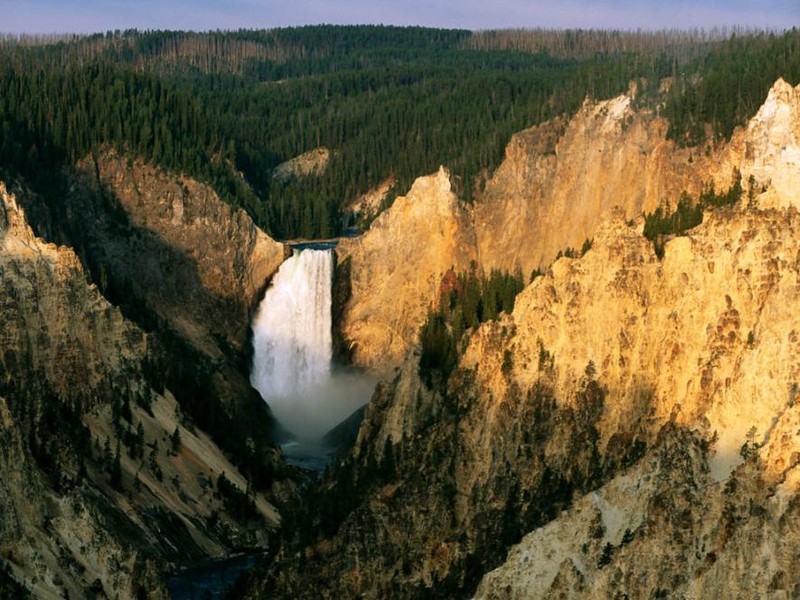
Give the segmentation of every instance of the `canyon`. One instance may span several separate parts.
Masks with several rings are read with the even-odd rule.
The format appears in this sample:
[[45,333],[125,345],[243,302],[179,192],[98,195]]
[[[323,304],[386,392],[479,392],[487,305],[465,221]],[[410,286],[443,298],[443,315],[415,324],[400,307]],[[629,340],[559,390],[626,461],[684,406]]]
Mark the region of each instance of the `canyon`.
[[[655,108],[637,108],[635,85],[619,98],[585,103],[577,113],[522,131],[510,140],[504,160],[472,204],[459,199],[446,167],[419,179],[359,236],[339,240],[332,299],[336,353],[380,379],[354,442],[299,502],[304,476],[287,465],[275,444],[282,430],[249,382],[251,325],[259,301],[289,252],[201,183],[107,149],[81,160],[63,192],[67,202],[52,203],[13,181],[0,188],[0,275],[4,291],[0,308],[0,441],[1,589],[47,597],[93,591],[104,595],[166,597],[161,563],[223,555],[235,549],[270,547],[273,553],[238,589],[246,597],[487,598],[632,596],[649,597],[728,595],[790,597],[797,592],[800,436],[797,304],[800,291],[800,90],[779,79],[755,116],[728,141],[685,149],[666,139],[667,124]],[[450,378],[432,385],[420,376],[419,329],[455,274],[494,269],[518,273],[526,284],[513,309],[471,331]],[[646,213],[737,184],[743,189],[736,205],[706,210],[702,224],[681,235],[666,235],[661,256],[643,233]],[[76,425],[57,435],[56,422]]]
[[[666,139],[667,123],[652,109],[634,109],[635,88],[615,99],[586,103],[570,121],[555,120],[514,135],[507,148],[504,161],[487,183],[481,198],[469,205],[455,197],[446,168],[418,180],[406,196],[397,199],[396,206],[383,214],[363,236],[340,244],[340,260],[350,259],[355,277],[341,327],[358,365],[386,374],[398,366],[413,345],[429,306],[439,303],[439,284],[447,270],[465,271],[473,261],[484,273],[496,269],[520,273],[526,281],[534,270],[547,268],[562,251],[577,250],[594,237],[596,230],[613,209],[622,210],[627,221],[664,206],[675,208],[683,192],[696,199],[709,187],[723,192],[740,180],[746,191],[766,189],[767,196],[759,200],[761,206],[783,206],[798,194],[797,171],[798,110],[796,90],[783,80],[776,81],[758,114],[727,143],[685,149]],[[394,281],[392,302],[365,282]]]
[[[582,109],[572,122],[531,129],[512,140],[505,161],[488,185],[485,196],[470,207],[455,198],[446,170],[419,181],[360,238],[339,249],[352,268],[351,300],[342,320],[358,363],[392,372],[375,391],[352,452],[324,477],[301,523],[310,520],[272,562],[250,577],[250,597],[460,597],[503,598],[612,596],[624,592],[640,597],[730,595],[786,597],[800,589],[792,568],[799,546],[793,526],[798,504],[797,369],[798,213],[800,90],[778,80],[758,113],[725,144],[702,151],[674,147],[654,115],[626,114],[631,104],[623,97]],[[425,384],[419,375],[419,348],[406,319],[417,319],[417,328],[440,299],[442,277],[472,261],[485,268],[545,268],[518,297],[513,312],[484,324],[471,335],[457,367],[443,386]],[[700,226],[664,240],[662,257],[643,235],[643,212],[676,205],[681,194],[728,189],[739,176],[743,191],[735,206],[707,210]],[[404,273],[389,303],[368,294],[364,281],[389,281]],[[587,237],[593,241],[582,257],[555,258],[556,248],[574,247]],[[539,215],[524,229],[515,225],[529,214]],[[537,206],[542,188],[555,193]],[[433,262],[426,254],[428,244],[437,251]],[[602,168],[585,158],[597,154]]]

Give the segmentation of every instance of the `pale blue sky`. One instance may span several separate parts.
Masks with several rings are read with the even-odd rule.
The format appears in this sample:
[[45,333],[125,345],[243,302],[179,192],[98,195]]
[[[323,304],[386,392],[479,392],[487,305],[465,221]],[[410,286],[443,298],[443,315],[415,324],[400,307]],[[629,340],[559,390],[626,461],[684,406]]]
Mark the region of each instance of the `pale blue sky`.
[[404,2],[381,0],[30,0],[0,0],[0,32],[93,32],[128,28],[151,29],[191,29],[196,30],[276,27],[319,23],[350,24],[374,23],[476,29],[519,27],[647,29],[728,26],[738,25],[782,30],[800,25],[800,0],[517,0],[408,0]]

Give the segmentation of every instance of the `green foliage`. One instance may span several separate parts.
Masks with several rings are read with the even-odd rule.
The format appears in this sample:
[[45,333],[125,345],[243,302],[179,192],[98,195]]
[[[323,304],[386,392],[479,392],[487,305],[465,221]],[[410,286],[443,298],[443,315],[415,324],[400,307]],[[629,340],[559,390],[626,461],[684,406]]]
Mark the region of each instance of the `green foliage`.
[[217,490],[224,503],[226,511],[234,518],[243,522],[260,519],[260,516],[249,488],[244,492],[228,479],[223,471],[219,476],[217,480]]
[[379,468],[380,470],[380,477],[382,481],[390,481],[395,474],[396,463],[395,452],[395,446],[392,442],[392,437],[388,436],[385,442]]
[[19,382],[12,381],[10,386],[0,385],[0,394],[7,399],[15,421],[20,427],[26,447],[40,469],[50,480],[57,491],[66,491],[81,483],[85,475],[85,461],[92,459],[91,433],[82,420],[83,406],[81,398],[65,398],[53,389],[44,381],[27,381],[24,386],[18,386],[26,377],[21,377]]
[[[158,327],[160,349],[153,351],[146,375],[156,385],[164,385],[173,392],[189,422],[203,429],[229,454],[233,463],[259,489],[269,489],[273,482],[282,473],[277,473],[269,456],[269,449],[272,443],[268,434],[272,423],[266,406],[254,390],[251,398],[241,398],[239,404],[234,407],[228,405],[215,390],[215,367],[207,357],[196,350],[162,324]],[[255,439],[241,432],[261,430],[266,434]],[[174,431],[169,445],[171,449],[175,436]]]
[[670,122],[667,137],[687,146],[699,146],[705,143],[711,134],[711,141],[729,139],[735,127],[743,124],[754,115],[764,100],[769,89],[778,77],[797,83],[800,79],[800,30],[795,28],[782,34],[766,33],[734,36],[713,45],[711,52],[687,64],[678,72],[664,108],[664,114]]
[[503,374],[509,374],[513,369],[513,355],[510,349],[505,349],[503,356],[503,360],[501,366],[501,370]]
[[155,439],[152,444],[151,449],[148,455],[148,465],[151,471],[158,481],[161,482],[163,479],[163,472],[158,462],[158,443]]
[[[655,81],[670,71],[667,59],[640,60],[631,52],[585,58],[555,57],[544,52],[468,48],[468,31],[366,26],[317,26],[279,30],[199,33],[124,31],[67,40],[57,44],[29,47],[11,44],[0,47],[0,163],[34,178],[64,162],[72,163],[104,143],[209,182],[231,203],[244,207],[260,225],[277,237],[323,237],[341,232],[343,208],[350,200],[393,175],[397,181],[395,193],[404,191],[415,178],[446,164],[463,183],[463,194],[471,199],[500,161],[509,136],[525,127],[577,109],[586,96],[609,97],[625,90],[632,79],[645,76]],[[334,150],[329,168],[320,176],[279,183],[271,177],[275,166],[319,145]]]
[[683,192],[674,212],[669,212],[666,207],[660,206],[652,213],[646,215],[643,235],[649,240],[653,242],[657,256],[662,259],[664,250],[664,236],[671,235],[680,235],[702,223],[704,210],[710,208],[717,208],[731,205],[739,201],[742,195],[741,177],[737,170],[734,174],[734,183],[726,193],[717,193],[712,185],[708,186],[701,194],[699,200],[695,203],[688,193]]
[[456,349],[456,342],[448,327],[443,315],[434,312],[430,312],[420,331],[421,354],[419,365],[419,372],[428,388],[433,388],[438,381],[442,386],[456,365],[458,358],[458,353]]
[[142,458],[144,453],[145,437],[143,425],[140,421],[134,431],[132,427],[127,429],[122,432],[122,439],[127,449],[129,455],[133,460]]
[[[478,274],[474,269],[468,273],[461,273],[453,278],[451,290],[442,294],[442,303],[438,310],[430,311],[420,331],[421,356],[419,366],[420,375],[430,390],[437,383],[444,387],[450,374],[457,364],[465,333],[475,329],[481,322],[497,319],[501,312],[511,312],[517,295],[523,288],[522,275],[492,270],[488,277]],[[503,362],[511,364],[511,357]]]
[[181,438],[179,427],[176,427],[170,439],[171,443],[171,450],[172,454],[177,455],[180,451],[182,443]]
[[113,460],[109,466],[109,471],[110,482],[113,487],[118,490],[122,490],[122,473],[120,451],[120,445],[118,441]]
[[631,542],[635,539],[635,534],[632,532],[630,528],[626,528],[624,532],[623,537],[621,542],[621,546],[625,546]]
[[61,64],[18,50],[13,53],[0,51],[0,86],[5,92],[0,105],[0,165],[23,174],[35,184],[64,162],[71,164],[103,145],[116,146],[119,150],[141,156],[147,160],[194,176],[213,184],[223,197],[235,204],[256,206],[254,196],[241,186],[232,170],[234,145],[221,137],[214,119],[209,119],[197,99],[187,92],[178,90],[151,74],[134,72],[107,61],[97,60]]
[[758,429],[754,426],[748,430],[746,437],[746,441],[742,446],[740,450],[740,455],[744,460],[748,460],[758,456],[758,449],[762,446],[754,440]]
[[30,592],[20,583],[15,579],[12,571],[7,561],[7,558],[0,558],[0,598],[14,598],[20,600],[26,600],[31,597]]
[[[670,120],[669,136],[684,144],[701,144],[709,131],[715,139],[726,137],[756,111],[777,76],[796,82],[800,79],[800,32],[736,34],[728,38],[702,34],[547,31],[470,32],[412,27],[322,26],[258,31],[217,32],[119,31],[82,37],[56,37],[39,45],[0,43],[0,169],[22,174],[43,186],[52,172],[105,145],[209,182],[228,202],[246,209],[258,224],[278,238],[325,237],[342,233],[346,206],[353,198],[392,176],[397,180],[393,194],[403,193],[414,179],[445,164],[461,183],[461,193],[467,200],[479,196],[486,179],[502,160],[504,147],[513,133],[551,118],[573,113],[587,97],[606,98],[625,91],[632,80],[638,83],[640,103],[653,98],[661,78],[675,77],[662,112]],[[321,145],[333,150],[328,168],[320,175],[279,182],[272,177],[276,165]]]
[[602,552],[600,557],[599,557],[597,565],[598,569],[602,569],[602,568],[610,563],[612,559],[614,548],[612,544],[609,542],[604,545]]

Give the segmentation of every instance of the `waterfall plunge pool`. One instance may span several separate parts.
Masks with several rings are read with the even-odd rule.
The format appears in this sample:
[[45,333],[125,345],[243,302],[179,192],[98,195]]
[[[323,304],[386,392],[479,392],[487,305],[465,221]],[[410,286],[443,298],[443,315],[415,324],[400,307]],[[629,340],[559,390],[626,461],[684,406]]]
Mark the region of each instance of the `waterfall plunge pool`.
[[258,391],[282,426],[295,437],[283,447],[288,462],[315,471],[322,471],[333,454],[342,449],[342,444],[332,444],[326,435],[339,425],[350,421],[352,416],[370,400],[376,382],[366,375],[348,370],[334,369],[332,365],[332,321],[333,243],[302,243],[293,246],[293,254],[282,264],[265,293],[252,325],[254,352],[250,384]]

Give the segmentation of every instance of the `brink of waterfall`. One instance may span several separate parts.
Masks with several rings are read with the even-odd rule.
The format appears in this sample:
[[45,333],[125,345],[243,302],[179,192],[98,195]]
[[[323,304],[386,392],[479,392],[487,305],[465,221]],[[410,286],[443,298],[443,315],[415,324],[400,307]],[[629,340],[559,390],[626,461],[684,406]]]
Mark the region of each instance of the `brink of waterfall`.
[[333,271],[333,250],[295,249],[293,255],[282,264],[265,294],[252,325],[254,352],[251,374],[251,383],[269,405],[276,417],[286,429],[303,439],[317,439],[369,400],[373,384],[364,378],[332,373],[332,321],[331,294]]

